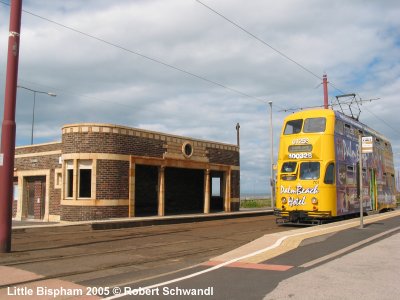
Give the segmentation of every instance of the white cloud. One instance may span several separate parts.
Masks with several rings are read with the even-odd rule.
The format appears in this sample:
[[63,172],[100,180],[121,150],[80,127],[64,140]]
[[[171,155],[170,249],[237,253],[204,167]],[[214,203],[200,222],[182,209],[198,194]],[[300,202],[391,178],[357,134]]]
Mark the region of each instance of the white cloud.
[[[19,74],[20,84],[36,89],[58,93],[56,99],[42,95],[37,100],[35,141],[60,140],[60,129],[63,124],[79,122],[101,122],[125,125],[236,144],[235,124],[241,122],[241,153],[242,191],[267,192],[270,169],[269,114],[268,105],[164,66],[24,13],[23,17]],[[282,119],[289,113],[280,112],[281,108],[304,107],[322,104],[322,88],[319,80],[194,1],[165,0],[109,1],[98,0],[66,1],[55,0],[50,2],[24,1],[24,9],[129,49],[154,58],[266,101],[272,100],[274,109],[275,158]],[[400,25],[400,6],[397,1],[337,1],[323,2],[315,0],[299,1],[283,1],[203,0],[209,5],[241,25],[319,76],[327,72],[330,81],[345,92],[355,92],[365,99],[381,97],[379,101],[364,104],[361,120],[377,129],[390,138],[395,152],[400,153],[400,130],[397,105],[400,86]],[[26,91],[19,90],[17,112],[17,145],[29,144],[33,95]],[[0,82],[0,95],[3,100],[8,31],[8,7],[0,4]],[[340,92],[329,87],[331,98]],[[376,116],[390,125],[385,125]]]

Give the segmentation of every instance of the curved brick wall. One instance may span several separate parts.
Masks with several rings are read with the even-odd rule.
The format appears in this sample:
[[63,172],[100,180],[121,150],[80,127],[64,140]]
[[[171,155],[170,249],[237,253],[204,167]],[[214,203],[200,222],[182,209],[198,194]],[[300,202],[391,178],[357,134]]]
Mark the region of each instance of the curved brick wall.
[[105,160],[97,160],[96,199],[100,199],[104,200],[111,199],[129,199],[129,161]]
[[165,150],[163,147],[163,141],[147,138],[112,133],[96,132],[79,132],[77,133],[68,133],[64,134],[62,139],[63,143],[63,154],[76,153],[104,153],[128,155],[133,155],[153,157],[157,157],[161,158]]

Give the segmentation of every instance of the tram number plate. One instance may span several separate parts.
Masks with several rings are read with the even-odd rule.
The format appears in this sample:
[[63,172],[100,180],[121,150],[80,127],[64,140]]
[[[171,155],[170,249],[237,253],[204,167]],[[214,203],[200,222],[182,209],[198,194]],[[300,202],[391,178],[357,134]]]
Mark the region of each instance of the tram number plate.
[[291,159],[308,159],[312,158],[312,153],[291,153],[287,156]]

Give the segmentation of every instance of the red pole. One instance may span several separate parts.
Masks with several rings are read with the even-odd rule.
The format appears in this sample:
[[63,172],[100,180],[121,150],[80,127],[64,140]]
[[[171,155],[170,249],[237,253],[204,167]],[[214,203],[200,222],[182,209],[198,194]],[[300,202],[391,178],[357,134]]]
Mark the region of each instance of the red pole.
[[323,76],[323,82],[324,98],[324,108],[327,109],[328,109],[328,85],[327,76],[325,73]]
[[1,154],[3,158],[2,166],[0,161],[0,253],[6,253],[11,251],[11,230],[12,214],[13,192],[13,179],[14,165],[15,147],[16,125],[15,121],[16,99],[18,68],[20,36],[22,5],[22,0],[11,0],[10,20],[8,49],[7,69],[4,108],[4,116],[2,126],[1,149]]

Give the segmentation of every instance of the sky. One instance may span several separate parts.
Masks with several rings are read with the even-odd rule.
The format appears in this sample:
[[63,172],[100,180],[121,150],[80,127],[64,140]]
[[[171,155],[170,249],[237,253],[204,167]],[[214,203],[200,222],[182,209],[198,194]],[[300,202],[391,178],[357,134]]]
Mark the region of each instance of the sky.
[[[206,5],[221,14],[224,18],[195,0],[122,0],[116,1],[82,0],[23,0],[23,6],[18,84],[31,89],[58,94],[55,98],[44,94],[36,94],[34,143],[60,141],[63,124],[88,122],[109,123],[222,142],[236,144],[236,124],[240,122],[241,186],[242,195],[268,194],[271,163],[270,106],[267,102],[272,101],[273,147],[275,163],[283,118],[291,113],[287,109],[323,105],[322,75],[326,72],[330,84],[328,88],[330,104],[336,100],[335,96],[345,93],[354,93],[361,99],[380,99],[362,103],[360,120],[384,135],[392,142],[396,168],[400,168],[400,121],[398,104],[400,89],[400,3],[396,0],[369,1],[269,0],[200,0]],[[30,145],[33,101],[33,92],[18,88],[16,118],[17,126],[16,145]],[[0,8],[0,112],[3,117],[4,96],[9,22],[9,0],[1,0]],[[227,19],[249,32],[241,30]]]

